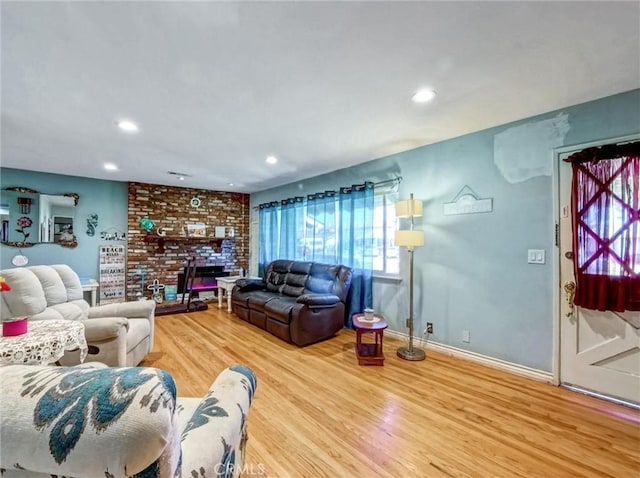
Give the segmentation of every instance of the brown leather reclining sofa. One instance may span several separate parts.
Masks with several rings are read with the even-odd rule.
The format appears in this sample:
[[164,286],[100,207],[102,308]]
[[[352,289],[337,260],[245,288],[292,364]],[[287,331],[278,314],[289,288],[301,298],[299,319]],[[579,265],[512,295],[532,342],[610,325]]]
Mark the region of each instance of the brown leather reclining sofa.
[[286,341],[302,346],[330,338],[343,328],[345,316],[345,304],[352,277],[351,269],[345,266],[283,260],[276,260],[269,264],[262,280],[239,279],[232,292],[232,310],[239,317],[257,326]]

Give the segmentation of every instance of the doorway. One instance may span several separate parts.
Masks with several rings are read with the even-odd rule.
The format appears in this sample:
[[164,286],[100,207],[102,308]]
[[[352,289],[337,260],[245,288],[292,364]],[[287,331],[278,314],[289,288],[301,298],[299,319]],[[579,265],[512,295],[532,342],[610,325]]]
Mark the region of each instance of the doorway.
[[615,139],[560,150],[556,153],[558,197],[558,281],[557,287],[558,301],[558,351],[556,373],[560,384],[640,406],[640,311],[619,312],[591,310],[571,304],[575,287],[573,249],[571,193],[572,167],[564,159],[573,153],[587,148],[636,140],[640,139],[640,135]]

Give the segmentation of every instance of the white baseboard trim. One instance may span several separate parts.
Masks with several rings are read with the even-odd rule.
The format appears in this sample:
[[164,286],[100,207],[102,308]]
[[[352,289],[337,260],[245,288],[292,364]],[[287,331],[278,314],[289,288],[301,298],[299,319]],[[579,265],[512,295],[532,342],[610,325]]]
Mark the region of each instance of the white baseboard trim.
[[[478,363],[518,375],[544,382],[553,383],[553,373],[536,369],[510,362],[452,346],[435,342],[422,340],[414,337],[414,342],[416,346],[424,348]],[[386,329],[385,335],[404,341],[408,341],[408,335],[394,330]]]

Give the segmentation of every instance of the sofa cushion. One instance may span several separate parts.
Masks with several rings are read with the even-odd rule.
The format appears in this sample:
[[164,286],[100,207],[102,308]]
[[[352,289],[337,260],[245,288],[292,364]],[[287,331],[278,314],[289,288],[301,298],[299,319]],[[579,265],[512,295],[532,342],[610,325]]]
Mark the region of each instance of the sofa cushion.
[[266,289],[271,292],[282,293],[282,289],[286,282],[285,279],[289,271],[291,265],[294,261],[280,260],[275,260],[268,267],[265,276]]
[[333,289],[334,281],[332,280],[312,276],[308,278],[306,286],[306,293],[325,294],[333,294]]
[[289,272],[285,277],[285,283],[282,287],[282,293],[292,297],[296,297],[304,293],[305,286],[308,276],[308,274]]
[[11,290],[2,293],[2,308],[1,315],[3,319],[26,316],[30,317],[43,312],[47,308],[47,303],[43,289],[37,276],[29,269],[16,268],[2,271],[2,275],[11,287]]
[[291,263],[289,268],[289,272],[293,274],[306,275],[310,274],[314,262],[301,262],[295,261]]
[[265,304],[274,299],[280,296],[279,294],[271,292],[265,291],[255,291],[250,293],[247,302],[248,307],[255,310],[264,311]]
[[296,297],[282,296],[274,299],[265,304],[264,311],[268,317],[279,321],[283,323],[289,324],[291,320],[291,311],[296,303]]
[[84,309],[78,306],[77,302],[68,302],[51,306],[50,309],[55,310],[61,314],[64,319],[69,320],[84,320],[88,318],[88,307]]
[[266,289],[271,292],[278,293],[282,292],[282,288],[285,284],[286,273],[283,273],[271,271],[268,274],[266,278]]
[[60,304],[67,302],[67,292],[63,281],[57,271],[49,266],[34,266],[29,268],[38,278],[41,284],[48,306]]
[[310,271],[312,266],[312,262],[302,262],[278,260],[271,263],[266,272],[265,281],[267,290],[281,294],[296,297],[304,293],[304,288]]
[[61,264],[49,266],[58,273],[65,287],[68,301],[83,300],[84,295],[81,283],[79,277],[73,269],[67,265]]
[[336,295],[344,302],[346,298],[351,282],[352,273],[350,268],[340,265],[316,264],[314,263],[311,269],[311,273],[306,285],[306,293],[311,293],[332,294]]

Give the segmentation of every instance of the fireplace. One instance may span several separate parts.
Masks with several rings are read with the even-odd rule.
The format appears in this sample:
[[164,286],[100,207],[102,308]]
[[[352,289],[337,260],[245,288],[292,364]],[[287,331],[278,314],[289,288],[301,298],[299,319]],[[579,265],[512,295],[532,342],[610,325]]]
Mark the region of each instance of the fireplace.
[[[218,286],[216,278],[221,277],[230,276],[229,272],[224,270],[225,266],[214,265],[210,266],[197,266],[195,269],[195,273],[193,281],[192,290],[196,297],[198,292],[216,290]],[[187,271],[187,267],[185,267],[182,272],[178,272],[178,280],[177,289],[178,293],[182,293],[184,288]]]

